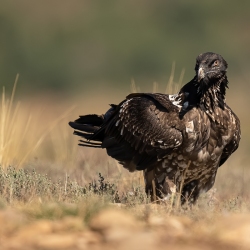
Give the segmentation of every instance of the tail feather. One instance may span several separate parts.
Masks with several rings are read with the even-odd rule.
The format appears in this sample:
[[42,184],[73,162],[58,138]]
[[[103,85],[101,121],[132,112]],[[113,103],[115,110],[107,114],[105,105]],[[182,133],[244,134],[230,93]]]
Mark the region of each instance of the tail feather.
[[86,142],[87,143],[80,143],[77,145],[81,146],[95,148],[103,148],[100,146],[95,146],[90,144]]
[[84,140],[80,140],[80,144],[78,145],[89,147],[107,148],[103,146],[103,142],[105,138],[106,122],[111,119],[113,115],[116,110],[117,106],[118,105],[110,104],[111,108],[103,115],[92,114],[81,116],[76,120],[73,122],[69,122],[70,126],[75,129],[74,132],[75,135],[80,136]]
[[104,138],[102,133],[98,133],[104,121],[104,120],[103,116],[100,116],[95,114],[91,114],[91,115],[80,116],[78,119],[73,122],[69,122],[70,126],[75,129],[74,134],[83,138],[83,140],[80,140],[79,146],[93,147],[96,147],[101,148],[102,142]]
[[92,147],[97,148],[102,148],[102,144],[100,143],[90,142],[92,141],[78,140],[82,143],[77,144],[80,146]]
[[76,122],[69,122],[69,125],[73,128],[77,130],[84,131],[90,133],[94,133],[99,127],[87,124],[80,124],[75,121]]
[[87,115],[81,116],[76,120],[75,119],[75,123],[82,124],[91,124],[96,126],[100,126],[103,122],[103,119],[104,121],[103,115],[91,114]]
[[75,130],[73,134],[78,136],[81,137],[86,138],[84,139],[90,140],[93,134],[94,133],[88,133],[80,132]]
[[[88,143],[91,145],[98,146],[102,145],[101,144],[100,142],[98,143],[89,141]],[[78,140],[82,143],[86,143],[86,141],[82,140]]]

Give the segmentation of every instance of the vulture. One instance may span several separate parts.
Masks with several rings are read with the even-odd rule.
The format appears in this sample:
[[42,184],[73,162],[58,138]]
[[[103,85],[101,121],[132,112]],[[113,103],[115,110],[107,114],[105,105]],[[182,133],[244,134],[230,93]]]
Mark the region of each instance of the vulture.
[[182,87],[177,94],[147,93],[131,93],[119,105],[111,104],[109,110],[103,115],[92,114],[81,116],[73,122],[68,123],[74,130],[74,134],[81,137],[80,146],[106,149],[108,155],[117,160],[122,166],[130,171],[144,171],[145,192],[150,196],[152,201],[166,200],[177,191],[181,195],[182,204],[187,203],[192,204],[196,202],[200,194],[209,190],[214,184],[218,169],[238,147],[240,139],[240,120],[226,103],[225,94],[228,87],[227,70],[227,63],[220,54],[208,52],[199,55],[196,60],[194,78]]

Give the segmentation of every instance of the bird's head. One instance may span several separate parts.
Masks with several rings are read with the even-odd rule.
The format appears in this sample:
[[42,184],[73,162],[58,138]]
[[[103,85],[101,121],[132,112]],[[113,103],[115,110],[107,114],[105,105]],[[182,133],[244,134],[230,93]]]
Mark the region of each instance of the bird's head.
[[195,70],[196,72],[196,81],[199,83],[204,83],[204,84],[216,82],[219,80],[224,78],[226,74],[227,68],[227,63],[223,58],[221,55],[214,53],[210,52],[206,52],[206,53],[201,54],[197,57],[196,62]]

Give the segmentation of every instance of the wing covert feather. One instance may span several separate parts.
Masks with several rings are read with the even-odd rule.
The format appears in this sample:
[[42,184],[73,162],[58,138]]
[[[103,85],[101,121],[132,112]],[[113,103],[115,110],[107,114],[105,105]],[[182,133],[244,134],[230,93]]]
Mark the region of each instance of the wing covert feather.
[[162,154],[166,154],[168,149],[176,148],[181,145],[183,140],[180,125],[180,121],[175,107],[170,107],[174,105],[166,98],[169,96],[165,95],[165,108],[154,98],[152,93],[150,97],[144,95],[138,95],[130,98],[129,98],[120,104],[120,108],[119,110],[107,127],[106,132],[114,136],[121,140],[123,139],[128,142],[136,150],[140,153],[145,152],[151,155],[156,155],[162,156]]

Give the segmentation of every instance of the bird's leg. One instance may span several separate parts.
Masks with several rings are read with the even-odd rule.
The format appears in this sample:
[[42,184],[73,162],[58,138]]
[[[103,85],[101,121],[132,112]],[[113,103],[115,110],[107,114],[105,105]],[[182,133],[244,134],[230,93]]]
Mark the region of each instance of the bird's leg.
[[173,181],[169,179],[166,175],[166,173],[157,174],[155,173],[155,169],[151,170],[146,169],[145,171],[144,169],[145,190],[147,195],[151,197],[151,202],[155,202],[163,200],[168,200],[175,195],[176,191],[176,186]]
[[162,190],[163,194],[167,195],[171,194],[171,195],[176,193],[176,186],[173,181],[172,181],[166,176],[165,180],[164,181]]
[[182,196],[184,184],[186,177],[187,172],[189,167],[191,163],[191,161],[189,160],[187,165],[185,169],[182,171],[181,176],[179,171],[177,172],[178,174],[177,173],[178,179],[177,177],[173,178],[175,179],[174,183],[175,182],[177,186],[177,192],[178,194],[176,202],[176,208],[179,209],[181,203],[182,204],[183,204],[182,199],[183,201],[183,197]]
[[151,198],[153,202],[156,202],[156,196],[157,198],[156,193],[156,186],[155,179],[153,179],[152,182],[152,197]]
[[[210,188],[211,189],[214,183],[216,174],[216,170],[214,171],[212,171],[209,178],[205,181],[201,177],[199,180],[195,180],[191,181],[184,186],[182,190],[182,199],[181,201],[183,205],[185,203],[190,204],[195,204],[199,196],[201,191],[203,192],[207,192]],[[200,180],[202,179],[203,181]]]
[[199,187],[198,189],[199,181],[197,180],[193,180],[185,185],[182,190],[181,195],[181,203],[182,205],[186,203],[189,204],[194,204],[196,201],[199,195]]
[[146,194],[151,197],[151,201],[154,202],[156,201],[156,186],[155,177],[155,173],[154,169],[152,170],[145,169],[143,172],[144,172],[145,189]]

